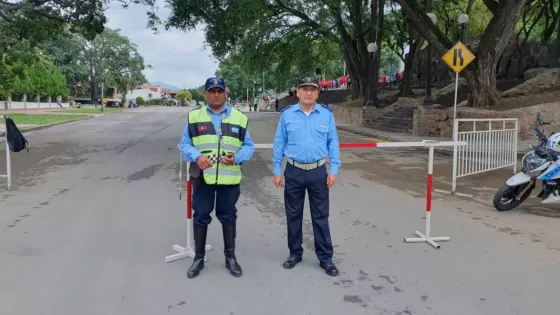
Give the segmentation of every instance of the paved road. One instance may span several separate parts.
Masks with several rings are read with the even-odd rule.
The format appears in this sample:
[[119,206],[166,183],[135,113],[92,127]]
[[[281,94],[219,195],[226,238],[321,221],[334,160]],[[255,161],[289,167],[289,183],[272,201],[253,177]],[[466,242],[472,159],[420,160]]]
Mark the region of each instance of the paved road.
[[[304,224],[304,262],[292,270],[283,270],[281,264],[287,253],[282,191],[273,187],[271,180],[271,150],[260,150],[246,166],[239,208],[238,257],[245,274],[240,278],[231,277],[223,265],[221,229],[217,220],[212,223],[207,240],[213,245],[205,270],[197,279],[187,279],[185,273],[192,260],[187,259],[165,264],[164,257],[173,253],[171,246],[185,241],[184,199],[178,200],[176,185],[178,162],[177,143],[185,121],[185,112],[180,109],[140,109],[37,131],[28,135],[31,145],[30,153],[14,154],[14,189],[0,193],[0,314],[54,314],[58,315],[93,314],[185,314],[190,313],[215,315],[278,314],[443,314],[448,315],[555,314],[560,306],[557,289],[560,278],[560,231],[557,210],[548,208],[546,212],[531,212],[532,204],[518,211],[498,214],[481,199],[470,200],[438,195],[434,204],[433,235],[452,237],[438,251],[425,244],[405,244],[402,238],[412,237],[415,230],[423,230],[426,151],[389,149],[375,151],[353,150],[343,152],[343,168],[331,196],[332,212],[331,221],[336,261],[341,271],[339,278],[328,277],[319,267],[314,255],[311,222],[307,209]],[[252,138],[258,143],[271,143],[278,116],[273,113],[250,113]],[[438,156],[435,169],[438,185],[448,185],[449,156]],[[491,191],[504,177],[480,183],[461,182],[463,186],[473,186]],[[341,141],[368,141],[362,137],[341,131]],[[0,168],[5,164],[3,148],[0,152]]]

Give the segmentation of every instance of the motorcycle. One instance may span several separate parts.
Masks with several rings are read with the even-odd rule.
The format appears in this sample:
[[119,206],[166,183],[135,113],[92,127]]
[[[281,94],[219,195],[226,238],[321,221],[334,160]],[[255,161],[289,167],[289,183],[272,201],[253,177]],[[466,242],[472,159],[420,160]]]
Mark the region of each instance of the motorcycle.
[[542,181],[542,191],[536,196],[542,199],[541,203],[546,204],[556,204],[560,203],[560,194],[559,190],[560,176],[560,165],[557,154],[546,145],[549,140],[544,134],[543,121],[539,113],[537,117],[537,121],[542,131],[536,128],[532,128],[532,133],[539,141],[539,145],[530,145],[534,149],[523,156],[522,163],[522,171],[509,178],[506,182],[496,193],[493,200],[494,207],[499,211],[507,211],[516,208],[528,198],[535,187],[537,181]]

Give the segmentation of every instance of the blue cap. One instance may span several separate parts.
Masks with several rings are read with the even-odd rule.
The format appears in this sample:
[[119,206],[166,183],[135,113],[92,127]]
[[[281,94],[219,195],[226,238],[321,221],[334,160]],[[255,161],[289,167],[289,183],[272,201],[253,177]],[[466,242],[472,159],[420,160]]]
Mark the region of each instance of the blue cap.
[[225,82],[223,78],[213,77],[207,79],[205,85],[205,91],[208,91],[214,88],[218,88],[224,91],[226,90],[226,87]]

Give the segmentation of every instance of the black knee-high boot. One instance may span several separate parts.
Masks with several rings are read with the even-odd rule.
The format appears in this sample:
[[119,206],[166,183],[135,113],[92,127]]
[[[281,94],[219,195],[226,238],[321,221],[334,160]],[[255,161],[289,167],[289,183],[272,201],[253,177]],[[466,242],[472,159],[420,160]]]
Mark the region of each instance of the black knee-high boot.
[[236,224],[222,224],[224,244],[225,266],[230,272],[230,274],[236,277],[240,277],[242,274],[242,270],[236,259],[235,252]]
[[206,242],[207,232],[207,227],[195,226],[194,225],[193,230],[195,245],[195,256],[193,262],[191,266],[188,270],[187,275],[188,278],[193,278],[199,275],[200,271],[204,269],[204,262]]

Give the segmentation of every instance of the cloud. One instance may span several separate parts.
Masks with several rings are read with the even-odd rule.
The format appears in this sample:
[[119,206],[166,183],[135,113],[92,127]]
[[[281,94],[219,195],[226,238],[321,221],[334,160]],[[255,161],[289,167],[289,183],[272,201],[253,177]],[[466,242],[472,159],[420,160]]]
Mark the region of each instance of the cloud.
[[[120,34],[127,37],[138,46],[139,53],[143,56],[146,65],[151,65],[154,69],[146,69],[144,73],[149,81],[160,81],[180,87],[192,88],[204,84],[206,78],[214,74],[219,64],[212,58],[210,48],[204,48],[204,33],[201,26],[194,31],[186,32],[174,29],[169,30],[161,29],[159,34],[154,34],[152,30],[146,27],[148,19],[146,13],[148,8],[140,5],[131,4],[126,10],[117,2],[113,1],[106,11],[106,15],[108,19],[107,27],[114,29],[121,29]],[[168,17],[172,11],[164,6],[164,1],[158,0],[158,14],[162,20]]]

